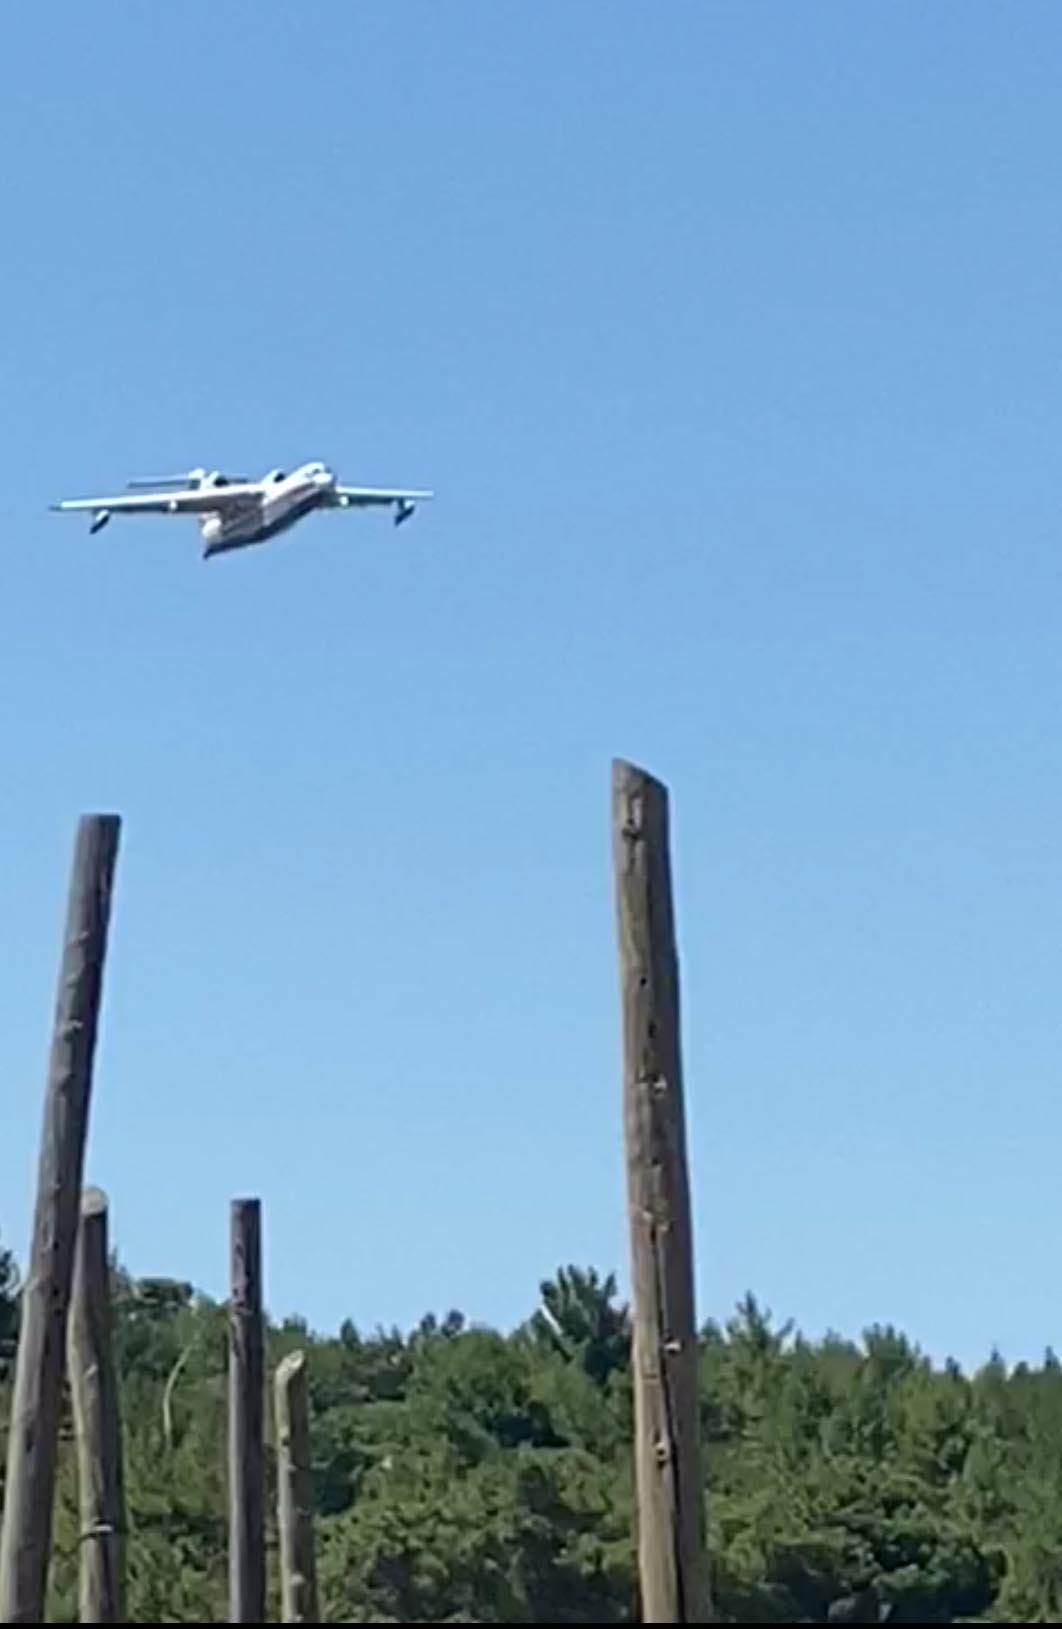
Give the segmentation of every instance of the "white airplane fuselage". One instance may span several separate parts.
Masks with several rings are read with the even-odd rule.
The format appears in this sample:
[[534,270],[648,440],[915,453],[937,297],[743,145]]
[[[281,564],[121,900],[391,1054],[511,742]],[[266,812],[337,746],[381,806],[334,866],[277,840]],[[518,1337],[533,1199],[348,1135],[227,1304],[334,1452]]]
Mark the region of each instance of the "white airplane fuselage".
[[267,485],[253,506],[229,516],[217,512],[204,515],[199,525],[205,557],[266,542],[292,527],[328,500],[336,483],[334,475],[319,465],[309,465],[288,475],[276,470],[267,479]]

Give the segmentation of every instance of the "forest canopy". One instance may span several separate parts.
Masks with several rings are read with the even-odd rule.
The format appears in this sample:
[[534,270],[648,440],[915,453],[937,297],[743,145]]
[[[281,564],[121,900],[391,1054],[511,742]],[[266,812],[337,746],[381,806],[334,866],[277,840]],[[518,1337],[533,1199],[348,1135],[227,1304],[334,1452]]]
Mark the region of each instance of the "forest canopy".
[[[541,1285],[524,1324],[509,1333],[470,1324],[459,1312],[427,1317],[413,1330],[313,1332],[297,1319],[269,1325],[269,1370],[295,1346],[307,1351],[318,1519],[317,1544],[323,1616],[332,1622],[615,1623],[638,1621],[631,1487],[629,1323],[613,1277],[569,1266]],[[1057,1622],[1062,1617],[1062,1368],[1050,1351],[1041,1365],[1009,1368],[993,1355],[976,1374],[934,1365],[898,1331],[875,1327],[856,1342],[833,1336],[814,1343],[774,1319],[750,1295],[723,1327],[708,1323],[701,1332],[700,1399],[713,1594],[721,1622]],[[120,1381],[129,1526],[129,1617],[136,1621],[227,1621],[225,1442],[227,1327],[225,1307],[172,1280],[136,1279],[113,1265],[114,1334]],[[77,1554],[76,1488],[67,1402],[56,1514],[50,1621],[74,1621]],[[18,1305],[15,1263],[0,1250],[0,1422],[5,1440]],[[277,1619],[274,1517],[269,1513],[271,1616]]]

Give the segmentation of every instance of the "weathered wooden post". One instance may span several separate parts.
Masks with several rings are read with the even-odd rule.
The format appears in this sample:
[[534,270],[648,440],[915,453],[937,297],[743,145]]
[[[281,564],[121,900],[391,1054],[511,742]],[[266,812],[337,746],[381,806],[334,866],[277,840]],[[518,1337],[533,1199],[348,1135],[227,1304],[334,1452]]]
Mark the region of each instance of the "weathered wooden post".
[[264,1353],[261,1266],[261,1208],[259,1199],[237,1199],[231,1206],[231,1291],[229,1313],[229,1521],[230,1621],[261,1624],[265,1618],[264,1478]]
[[87,1189],[82,1199],[68,1337],[68,1359],[77,1447],[81,1541],[79,1564],[79,1622],[123,1623],[125,1606],[124,1547],[125,1523],[123,1470],[117,1387],[112,1355],[107,1203],[106,1196],[97,1189]]
[[662,784],[630,763],[613,764],[613,850],[622,1007],[624,1110],[632,1285],[635,1459],[643,1623],[701,1623],[711,1621],[704,1548],[704,1508],[698,1412],[698,1347],[694,1308],[693,1257],[681,1055],[679,981],[671,880],[668,794]]
[[83,816],[77,831],[45,1100],[30,1258],[23,1290],[7,1457],[6,1491],[0,1540],[0,1620],[7,1622],[44,1622],[57,1456],[57,1438],[66,1345],[66,1334],[95,1054],[121,822],[117,815]]
[[315,1623],[319,1622],[313,1520],[313,1496],[305,1354],[298,1350],[287,1355],[278,1365],[275,1377],[275,1406],[278,1465],[278,1517],[282,1597],[282,1621],[290,1623]]

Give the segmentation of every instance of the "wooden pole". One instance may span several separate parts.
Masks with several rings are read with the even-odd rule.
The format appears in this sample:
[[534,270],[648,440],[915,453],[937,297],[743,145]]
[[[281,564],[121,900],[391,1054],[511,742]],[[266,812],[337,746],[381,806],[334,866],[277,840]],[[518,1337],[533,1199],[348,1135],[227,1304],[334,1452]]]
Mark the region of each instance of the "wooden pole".
[[278,1366],[275,1378],[275,1402],[278,1461],[278,1516],[282,1593],[282,1621],[290,1623],[315,1623],[319,1622],[313,1523],[313,1498],[305,1356],[301,1350],[288,1354]]
[[265,1618],[264,1488],[264,1378],[261,1267],[261,1211],[259,1199],[237,1199],[231,1206],[231,1265],[229,1403],[230,1595],[230,1621],[261,1624]]
[[23,1291],[7,1458],[6,1491],[0,1540],[0,1620],[7,1622],[44,1622],[57,1456],[57,1441],[71,1283],[111,905],[121,823],[116,815],[94,815],[81,818],[77,831],[45,1100],[30,1260]]
[[681,1058],[679,982],[670,868],[669,803],[665,786],[633,765],[617,760],[613,766],[613,847],[622,1008],[624,1111],[632,1284],[635,1455],[642,1617],[645,1623],[701,1623],[710,1621],[704,1550],[704,1502],[699,1435],[698,1350],[694,1310],[693,1257]]
[[88,1189],[82,1198],[80,1231],[76,1251],[68,1346],[72,1401],[77,1444],[81,1533],[79,1580],[79,1622],[123,1623],[124,1619],[124,1496],[117,1387],[112,1355],[107,1200],[98,1189]]

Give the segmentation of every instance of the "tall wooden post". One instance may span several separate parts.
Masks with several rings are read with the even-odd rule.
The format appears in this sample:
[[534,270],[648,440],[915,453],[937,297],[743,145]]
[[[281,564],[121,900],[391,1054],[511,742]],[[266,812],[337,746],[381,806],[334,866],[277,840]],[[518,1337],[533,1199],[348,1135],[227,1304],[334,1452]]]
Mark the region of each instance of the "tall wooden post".
[[124,1619],[124,1496],[118,1397],[112,1354],[107,1199],[98,1189],[88,1189],[82,1198],[80,1231],[76,1251],[68,1346],[72,1401],[77,1444],[81,1537],[79,1579],[79,1622],[123,1623]]
[[645,1623],[701,1623],[710,1621],[704,1550],[704,1499],[699,1436],[697,1336],[694,1311],[693,1258],[680,1035],[679,981],[671,880],[668,794],[662,784],[634,766],[618,760],[613,766],[613,850],[622,1007],[624,1111],[632,1284],[635,1451],[642,1617]]
[[45,1614],[57,1454],[57,1441],[69,1305],[102,988],[121,823],[116,815],[94,815],[81,818],[77,831],[45,1099],[30,1260],[23,1290],[7,1459],[6,1490],[0,1539],[0,1621],[42,1623]]
[[275,1378],[275,1401],[278,1466],[278,1517],[282,1597],[282,1621],[290,1623],[315,1623],[319,1622],[313,1523],[313,1497],[305,1355],[301,1350],[288,1354],[278,1365]]
[[231,1263],[229,1393],[230,1621],[260,1624],[265,1620],[264,1485],[264,1356],[261,1265],[261,1208],[259,1199],[239,1199],[232,1202],[230,1239]]

